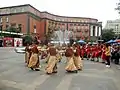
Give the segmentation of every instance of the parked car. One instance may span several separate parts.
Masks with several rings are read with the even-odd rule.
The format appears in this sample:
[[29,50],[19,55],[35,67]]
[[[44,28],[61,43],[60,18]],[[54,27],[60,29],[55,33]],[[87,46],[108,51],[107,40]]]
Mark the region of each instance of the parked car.
[[25,47],[17,47],[14,49],[16,53],[25,53]]

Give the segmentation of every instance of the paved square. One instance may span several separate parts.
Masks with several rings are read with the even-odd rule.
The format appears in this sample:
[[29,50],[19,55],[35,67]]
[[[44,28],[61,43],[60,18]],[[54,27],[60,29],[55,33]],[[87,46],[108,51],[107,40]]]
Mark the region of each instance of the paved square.
[[37,71],[32,71],[25,66],[24,59],[24,54],[15,53],[13,48],[0,48],[0,90],[120,90],[120,84],[119,86],[120,80],[120,70],[119,70],[114,66],[116,65],[112,65],[112,68],[106,68],[104,64],[92,62],[90,61],[84,60],[84,66],[83,71],[81,71],[76,74],[70,74],[66,73],[64,68],[65,66],[65,57],[63,58],[61,63],[58,64],[58,73],[50,76],[45,74],[45,70],[44,69],[46,64],[43,59],[42,61],[41,59],[41,71],[35,72]]

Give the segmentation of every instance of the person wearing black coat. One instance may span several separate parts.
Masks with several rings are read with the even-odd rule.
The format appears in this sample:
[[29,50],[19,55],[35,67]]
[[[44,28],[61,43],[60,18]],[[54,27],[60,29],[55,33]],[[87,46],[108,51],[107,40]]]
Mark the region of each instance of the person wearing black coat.
[[115,64],[119,64],[120,52],[120,51],[118,47],[116,47],[115,50],[114,54],[115,56],[114,55],[115,61],[114,60]]

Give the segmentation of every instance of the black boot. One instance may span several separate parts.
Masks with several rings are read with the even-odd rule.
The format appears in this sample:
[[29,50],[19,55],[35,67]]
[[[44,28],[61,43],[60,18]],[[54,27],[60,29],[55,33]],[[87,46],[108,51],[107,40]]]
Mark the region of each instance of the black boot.
[[40,71],[40,69],[35,69],[35,71]]
[[57,71],[53,71],[53,73],[57,73]]
[[74,73],[78,73],[77,69],[76,71],[75,69]]
[[31,66],[31,70],[35,70],[32,68]]

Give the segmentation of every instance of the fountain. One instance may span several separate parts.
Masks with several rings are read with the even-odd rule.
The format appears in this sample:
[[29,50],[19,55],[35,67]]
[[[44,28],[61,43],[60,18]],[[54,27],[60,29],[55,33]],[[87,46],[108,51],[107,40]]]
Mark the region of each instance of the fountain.
[[53,42],[59,43],[61,45],[65,43],[65,44],[69,43],[69,39],[73,34],[73,32],[72,31],[64,30],[58,30],[54,32],[54,37],[52,38]]

